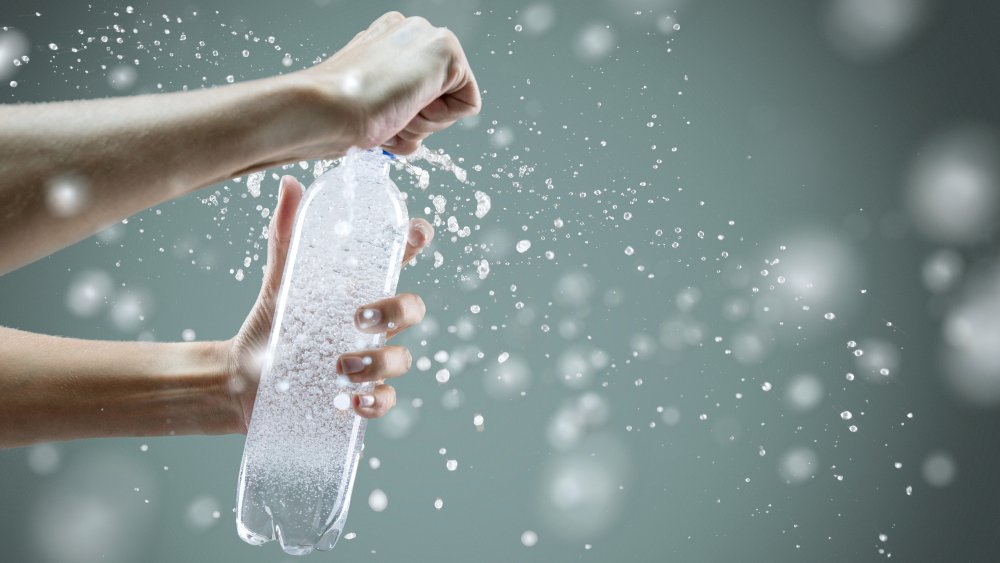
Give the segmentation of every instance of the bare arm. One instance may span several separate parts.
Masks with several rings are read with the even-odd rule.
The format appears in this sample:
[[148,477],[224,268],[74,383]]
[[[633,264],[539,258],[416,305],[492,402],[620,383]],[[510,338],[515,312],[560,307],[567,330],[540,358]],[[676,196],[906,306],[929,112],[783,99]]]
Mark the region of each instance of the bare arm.
[[226,400],[227,368],[223,343],[155,343],[87,341],[34,334],[0,327],[0,396],[4,399],[0,413],[0,448],[24,445],[35,442],[106,436],[135,436],[202,433],[216,434],[236,431],[239,418],[230,401]]
[[[394,12],[381,17],[329,59],[309,69],[283,76],[198,91],[120,98],[31,105],[0,105],[0,275],[81,239],[112,223],[143,209],[232,176],[281,163],[312,158],[338,156],[352,146],[370,147],[382,145],[402,155],[414,151],[425,137],[480,109],[479,91],[460,45],[449,31],[434,27],[421,18],[406,18]],[[83,188],[67,195],[79,197],[79,208],[48,205],[52,187],[66,184]]]
[[[247,430],[260,374],[260,352],[267,344],[297,208],[304,189],[294,178],[285,177],[269,230],[268,257],[263,281],[257,301],[236,336],[224,342],[166,343],[92,341],[41,335],[0,327],[0,448],[20,446],[33,443],[96,437],[239,433]],[[355,397],[353,405],[358,415],[369,418],[383,416],[395,403],[395,389],[382,380],[403,375],[410,368],[411,354],[400,346],[386,346],[380,349],[343,354],[336,370],[356,382],[377,382],[372,392]],[[365,332],[387,332],[389,338],[422,320],[425,305],[416,295],[404,294],[364,306],[379,311],[379,323],[358,328]],[[403,263],[407,263],[433,239],[433,227],[424,219],[412,219]],[[361,362],[361,356],[372,358],[372,362]]]
[[[312,102],[307,87],[288,76],[193,92],[30,105],[0,105],[0,229],[0,275],[76,241],[138,211],[277,159],[273,143],[264,137],[275,129],[286,130],[306,113]],[[336,131],[337,119],[331,119],[331,138],[342,138],[350,146],[347,136]],[[60,205],[59,196],[79,199],[66,201]],[[67,186],[75,191],[58,193]]]

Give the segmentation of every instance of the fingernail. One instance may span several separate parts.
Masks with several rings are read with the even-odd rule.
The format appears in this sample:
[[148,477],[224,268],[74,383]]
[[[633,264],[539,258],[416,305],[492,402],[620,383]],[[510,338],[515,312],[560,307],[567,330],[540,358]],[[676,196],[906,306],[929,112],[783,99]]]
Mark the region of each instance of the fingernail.
[[425,226],[421,221],[413,224],[408,235],[408,241],[411,246],[420,246],[427,243],[428,237],[428,233]]
[[382,146],[387,147],[393,147],[397,144],[396,143],[395,137],[393,137],[382,143]]
[[346,375],[361,372],[366,364],[362,358],[351,356],[341,356],[338,361],[337,368],[338,373]]
[[381,321],[381,313],[378,309],[370,308],[363,308],[358,310],[355,320],[358,327],[363,329],[375,326]]
[[375,402],[375,397],[371,394],[360,394],[359,397],[359,406],[366,408],[370,408],[374,406]]

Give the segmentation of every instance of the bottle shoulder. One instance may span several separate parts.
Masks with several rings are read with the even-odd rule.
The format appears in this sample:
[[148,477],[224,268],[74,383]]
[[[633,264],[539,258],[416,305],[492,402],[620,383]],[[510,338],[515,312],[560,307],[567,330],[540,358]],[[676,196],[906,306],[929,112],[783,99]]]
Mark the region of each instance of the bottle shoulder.
[[319,176],[307,189],[303,201],[300,205],[299,214],[333,211],[348,211],[363,210],[366,216],[378,215],[393,219],[397,222],[409,221],[406,206],[406,197],[392,180],[388,173],[349,177],[341,166]]

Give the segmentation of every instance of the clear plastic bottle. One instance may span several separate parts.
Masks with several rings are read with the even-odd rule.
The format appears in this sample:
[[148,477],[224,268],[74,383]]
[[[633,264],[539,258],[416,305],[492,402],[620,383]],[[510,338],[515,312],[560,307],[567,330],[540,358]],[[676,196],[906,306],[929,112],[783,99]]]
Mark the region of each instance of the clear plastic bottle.
[[249,430],[239,477],[237,523],[239,537],[256,546],[276,538],[286,553],[298,555],[332,548],[343,531],[367,422],[352,409],[352,394],[371,390],[372,384],[354,384],[334,371],[340,353],[382,347],[386,336],[361,333],[354,327],[354,313],[360,306],[395,294],[409,223],[402,195],[388,175],[389,161],[383,154],[351,150],[339,166],[320,176],[308,189],[298,211]]

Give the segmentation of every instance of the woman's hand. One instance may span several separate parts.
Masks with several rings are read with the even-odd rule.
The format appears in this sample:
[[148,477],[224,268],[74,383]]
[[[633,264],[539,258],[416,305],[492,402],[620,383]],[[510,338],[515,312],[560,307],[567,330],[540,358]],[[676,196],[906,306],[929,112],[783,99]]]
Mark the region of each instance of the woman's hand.
[[[445,28],[434,27],[422,17],[407,18],[398,12],[390,12],[379,18],[330,58],[313,67],[295,74],[314,87],[322,104],[330,111],[315,122],[320,126],[319,135],[301,158],[316,157],[342,153],[352,146],[369,148],[380,145],[396,154],[410,154],[420,146],[422,140],[432,133],[446,128],[460,118],[478,113],[482,105],[479,90],[465,54],[456,36]],[[331,134],[335,129],[340,135]]]
[[[248,427],[262,366],[261,357],[267,344],[297,209],[303,193],[302,185],[292,176],[284,176],[281,181],[278,201],[269,230],[267,262],[262,286],[256,302],[237,335],[225,344],[229,368],[229,394],[235,414],[234,430],[245,433]],[[392,386],[382,383],[382,379],[400,376],[410,368],[411,356],[407,349],[397,346],[387,346],[381,349],[344,354],[337,362],[337,372],[347,376],[354,382],[378,382],[372,393],[355,396],[353,400],[354,409],[359,415],[367,418],[380,417],[396,404],[395,391]],[[354,318],[360,331],[373,333],[384,332],[390,337],[421,321],[425,311],[423,301],[414,294],[402,294],[361,307]],[[433,227],[424,219],[413,219],[410,223],[407,245],[403,260],[407,262],[422,250],[434,237]]]

